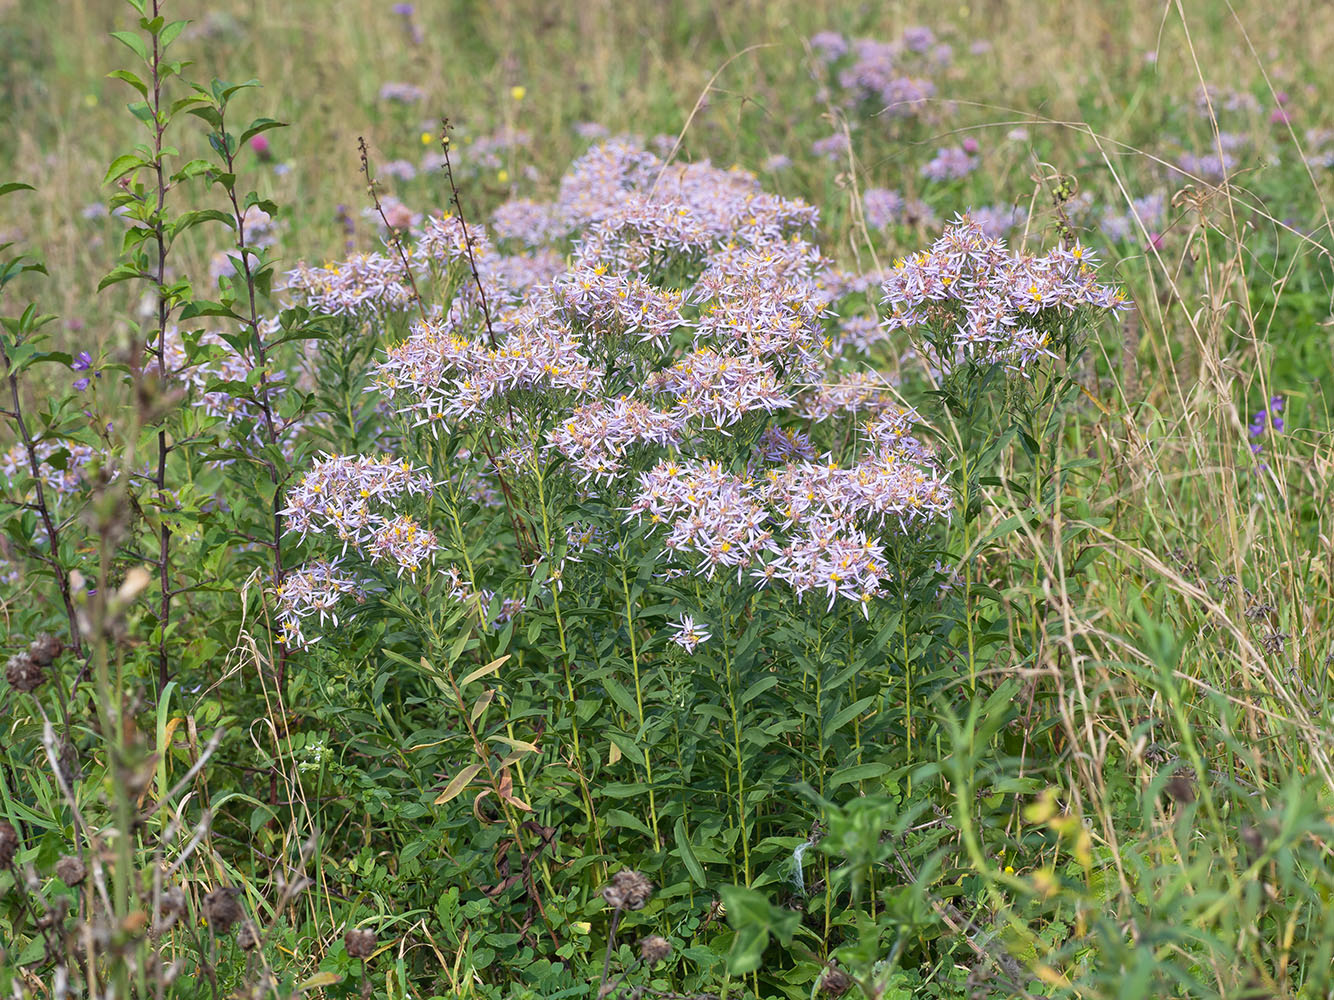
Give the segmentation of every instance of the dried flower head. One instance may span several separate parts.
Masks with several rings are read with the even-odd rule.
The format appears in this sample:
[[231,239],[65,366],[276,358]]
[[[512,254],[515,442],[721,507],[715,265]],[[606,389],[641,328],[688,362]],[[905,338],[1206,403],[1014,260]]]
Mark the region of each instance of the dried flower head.
[[7,663],[5,674],[7,682],[15,689],[22,692],[31,692],[41,685],[45,679],[46,671],[44,666],[36,662],[28,652],[20,652],[11,656]]
[[652,892],[652,883],[644,876],[636,871],[626,868],[616,873],[602,891],[603,899],[615,909],[636,910],[642,909],[648,901]]
[[44,633],[31,643],[28,654],[38,666],[49,666],[63,650],[63,642],[55,636],[49,633]]
[[344,944],[346,952],[350,958],[366,960],[372,956],[376,948],[377,940],[375,933],[368,929],[359,929],[353,928],[347,930],[344,935]]
[[828,996],[835,998],[843,996],[852,987],[852,981],[848,974],[836,966],[831,965],[825,969],[821,977],[819,986],[821,991]]
[[203,914],[210,927],[216,934],[223,935],[230,933],[233,926],[244,918],[244,912],[238,900],[240,889],[232,887],[220,887],[208,893],[203,900]]
[[652,935],[643,939],[640,943],[640,955],[642,960],[649,965],[657,964],[670,956],[672,948],[670,942],[662,936]]
[[258,931],[256,927],[252,922],[246,921],[238,932],[236,941],[238,946],[244,951],[251,951],[258,947],[260,940]]
[[55,873],[67,886],[74,887],[79,885],[85,880],[87,873],[87,867],[81,859],[73,855],[67,855],[60,858],[55,867]]
[[1166,794],[1175,802],[1181,805],[1189,804],[1195,801],[1196,793],[1193,769],[1183,768],[1175,773],[1168,781],[1164,787]]

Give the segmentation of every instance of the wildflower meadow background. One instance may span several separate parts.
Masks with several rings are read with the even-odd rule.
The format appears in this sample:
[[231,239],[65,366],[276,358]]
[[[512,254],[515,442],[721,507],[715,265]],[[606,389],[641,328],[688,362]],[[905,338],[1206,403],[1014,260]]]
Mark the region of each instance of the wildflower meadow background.
[[839,998],[1313,998],[1334,996],[1334,447],[1331,442],[1334,6],[1188,0],[730,3],[11,0],[0,2],[0,363],[0,721],[0,993],[18,998]]

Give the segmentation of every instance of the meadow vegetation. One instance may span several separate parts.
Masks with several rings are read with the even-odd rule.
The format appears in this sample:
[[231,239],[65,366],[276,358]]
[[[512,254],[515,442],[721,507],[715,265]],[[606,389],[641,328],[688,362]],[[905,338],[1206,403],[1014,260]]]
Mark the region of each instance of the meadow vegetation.
[[940,4],[503,2],[473,5],[344,0],[203,4],[180,0],[0,2],[0,100],[9,126],[0,161],[0,629],[5,651],[0,769],[0,991],[16,997],[772,998],[1334,997],[1334,599],[1331,248],[1333,7],[1182,0]]

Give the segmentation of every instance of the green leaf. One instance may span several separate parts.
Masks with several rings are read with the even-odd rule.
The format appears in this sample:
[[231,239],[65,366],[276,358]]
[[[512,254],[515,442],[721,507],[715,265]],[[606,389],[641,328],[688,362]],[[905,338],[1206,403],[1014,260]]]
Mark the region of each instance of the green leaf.
[[149,63],[149,52],[145,42],[137,34],[126,31],[112,31],[109,35],[128,47],[146,63]]
[[641,833],[646,836],[651,837],[652,833],[650,829],[643,821],[629,813],[619,809],[612,809],[604,811],[602,815],[609,825],[629,828]]
[[324,988],[338,984],[342,981],[343,975],[330,971],[320,971],[298,985],[297,990],[301,992]]
[[758,969],[772,935],[785,945],[790,943],[800,924],[801,917],[798,912],[774,907],[763,894],[752,889],[738,886],[724,886],[720,893],[726,908],[728,924],[737,932],[728,959],[729,971],[734,975],[742,975]]
[[740,702],[743,706],[778,684],[780,677],[776,674],[769,674],[751,684],[742,694]]
[[238,148],[243,147],[253,137],[267,131],[286,126],[287,123],[267,118],[261,118],[255,120],[242,134],[238,142]]
[[189,24],[189,20],[180,20],[164,25],[159,35],[160,45],[163,51],[176,39],[184,28]]
[[889,763],[865,763],[836,771],[828,780],[826,786],[826,790],[832,790],[843,785],[879,777],[893,770],[893,765]]
[[228,306],[224,304],[205,300],[196,300],[188,303],[184,306],[180,315],[180,320],[185,320],[205,316],[223,316],[242,321],[245,319]]
[[606,734],[609,740],[619,748],[623,755],[641,766],[645,766],[646,760],[643,750],[628,736],[613,729],[608,729]]
[[134,170],[146,165],[142,157],[135,154],[123,154],[111,162],[103,181],[104,185],[116,180]]
[[499,670],[511,656],[507,654],[491,661],[485,665],[475,669],[463,677],[458,683],[460,690],[472,682],[487,676]]
[[689,839],[684,818],[679,816],[675,821],[674,832],[676,845],[683,863],[692,878],[700,888],[707,888],[706,874],[692,848]]
[[37,190],[31,185],[20,182],[6,182],[0,184],[0,196],[4,196],[17,191],[26,190]]
[[97,288],[99,292],[110,286],[123,281],[137,279],[146,277],[135,264],[122,264],[115,268],[102,279]]
[[148,89],[147,84],[134,73],[128,70],[120,69],[107,74],[108,78],[118,79],[127,83],[140,93],[141,96],[147,99]]
[[861,714],[877,700],[877,696],[868,696],[844,708],[825,724],[825,737],[827,745],[830,738],[851,720]]
[[483,768],[483,763],[473,763],[460,770],[448,784],[444,790],[434,801],[435,806],[447,803],[462,793],[467,786]]
[[635,700],[623,686],[614,678],[607,675],[604,679],[604,685],[608,693],[620,708],[629,715],[637,718],[638,709]]

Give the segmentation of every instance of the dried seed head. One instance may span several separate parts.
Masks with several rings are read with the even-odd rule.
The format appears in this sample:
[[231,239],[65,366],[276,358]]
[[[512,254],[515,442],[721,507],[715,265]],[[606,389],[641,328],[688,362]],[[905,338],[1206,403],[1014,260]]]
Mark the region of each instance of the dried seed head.
[[11,656],[7,663],[5,674],[7,682],[15,689],[22,692],[32,692],[44,682],[46,672],[44,666],[36,662],[28,652],[20,652]]
[[244,913],[238,901],[239,889],[232,887],[220,887],[207,894],[203,900],[203,914],[210,927],[216,934],[223,935],[230,933],[232,927],[243,919]]
[[74,887],[80,885],[87,876],[87,868],[83,861],[75,855],[67,855],[60,858],[55,867],[55,873],[67,886]]
[[653,935],[644,938],[640,943],[640,956],[646,964],[652,965],[665,960],[670,956],[672,948],[669,940],[657,935]]
[[1239,838],[1253,859],[1262,856],[1271,844],[1279,836],[1279,825],[1272,817],[1261,821],[1256,824],[1244,824],[1239,830]]
[[369,958],[373,955],[377,942],[375,933],[368,929],[349,929],[345,932],[344,939],[345,950],[349,957],[364,960]]
[[1186,771],[1178,771],[1169,780],[1164,787],[1166,794],[1175,802],[1182,805],[1191,803],[1195,800],[1196,796],[1193,778],[1193,774]]
[[157,914],[153,925],[152,932],[155,936],[160,936],[170,930],[186,912],[186,897],[183,889],[178,885],[173,885],[165,890],[158,899],[157,906]]
[[19,846],[19,838],[16,830],[8,821],[0,820],[0,867],[7,868],[11,866]]
[[651,882],[641,874],[631,869],[623,869],[614,875],[611,881],[602,891],[603,898],[611,906],[617,909],[634,910],[642,909],[651,896],[653,886]]
[[182,887],[178,885],[172,885],[162,895],[159,908],[161,913],[165,915],[175,915],[184,914],[186,907],[186,899]]
[[851,987],[852,981],[846,972],[835,966],[828,966],[820,978],[820,990],[830,997],[837,998],[843,996]]
[[237,935],[237,945],[244,951],[249,951],[255,949],[260,944],[258,932],[254,924],[248,921],[243,924]]
[[63,642],[55,636],[48,633],[44,633],[31,643],[28,652],[33,661],[40,666],[49,666],[63,650]]

